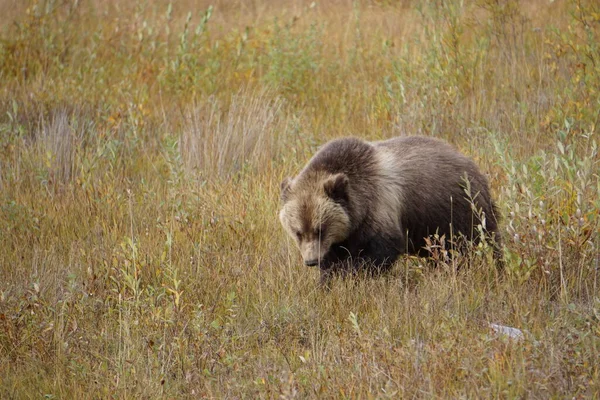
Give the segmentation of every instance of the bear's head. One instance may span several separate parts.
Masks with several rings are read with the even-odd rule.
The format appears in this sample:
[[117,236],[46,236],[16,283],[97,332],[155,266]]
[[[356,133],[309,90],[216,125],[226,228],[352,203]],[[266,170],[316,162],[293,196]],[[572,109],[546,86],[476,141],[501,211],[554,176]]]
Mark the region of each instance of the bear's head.
[[331,247],[335,244],[343,241],[351,234],[351,221],[347,210],[349,199],[349,181],[347,176],[342,173],[331,174],[326,173],[307,176],[300,176],[295,179],[285,178],[281,184],[281,197],[283,206],[279,214],[280,221],[287,232],[295,241],[301,253],[305,265],[323,267],[327,265],[326,260]]

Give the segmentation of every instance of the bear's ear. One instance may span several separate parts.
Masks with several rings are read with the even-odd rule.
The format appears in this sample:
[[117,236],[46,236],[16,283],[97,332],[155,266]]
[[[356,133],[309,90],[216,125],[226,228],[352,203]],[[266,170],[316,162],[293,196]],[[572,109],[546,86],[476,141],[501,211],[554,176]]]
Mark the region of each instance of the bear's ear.
[[291,187],[292,179],[289,177],[285,177],[287,178],[284,178],[280,185],[281,189],[281,200],[285,203],[288,199]]
[[335,201],[340,200],[346,200],[348,197],[348,185],[349,181],[347,176],[343,173],[339,173],[331,176],[323,183],[324,190],[328,197]]

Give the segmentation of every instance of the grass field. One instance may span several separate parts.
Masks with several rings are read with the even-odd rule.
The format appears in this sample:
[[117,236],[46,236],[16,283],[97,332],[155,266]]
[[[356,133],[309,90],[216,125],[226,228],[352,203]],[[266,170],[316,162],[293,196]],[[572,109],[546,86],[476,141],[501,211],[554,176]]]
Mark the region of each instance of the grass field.
[[[600,4],[591,0],[362,1],[188,0],[178,1],[0,0],[0,389],[0,398],[553,398],[600,398],[600,158],[598,150],[600,119]],[[391,274],[380,278],[336,280],[330,292],[318,289],[318,272],[302,266],[300,255],[278,224],[279,184],[284,177],[295,174],[324,141],[349,134],[372,140],[415,133],[444,138],[472,157],[489,177],[502,217],[506,271],[495,271],[490,250],[482,245],[457,260],[467,268],[456,269],[436,259],[400,258]],[[490,330],[490,322],[523,330],[522,340],[511,340]]]

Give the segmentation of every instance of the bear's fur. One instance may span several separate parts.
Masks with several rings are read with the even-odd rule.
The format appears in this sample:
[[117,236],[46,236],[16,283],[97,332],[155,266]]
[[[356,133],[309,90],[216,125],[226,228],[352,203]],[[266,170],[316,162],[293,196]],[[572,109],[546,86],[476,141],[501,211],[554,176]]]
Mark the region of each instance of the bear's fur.
[[318,265],[324,278],[336,269],[357,268],[367,264],[378,270],[385,270],[403,253],[425,255],[426,238],[434,234],[445,235],[446,242],[460,233],[470,241],[480,240],[477,225],[481,224],[493,242],[495,259],[501,264],[497,211],[491,197],[487,181],[474,162],[442,140],[418,136],[411,136],[370,143],[356,138],[344,138],[331,141],[322,147],[295,178],[285,178],[281,185],[282,208],[279,214],[281,223],[290,236],[295,239],[306,265]]

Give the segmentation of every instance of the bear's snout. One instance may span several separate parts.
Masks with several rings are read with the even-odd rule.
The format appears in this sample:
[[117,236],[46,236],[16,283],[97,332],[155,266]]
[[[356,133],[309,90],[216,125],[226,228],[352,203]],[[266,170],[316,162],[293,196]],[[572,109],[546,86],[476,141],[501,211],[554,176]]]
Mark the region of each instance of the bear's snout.
[[309,241],[301,244],[301,251],[303,260],[305,265],[310,267],[318,265],[322,261],[323,257],[327,251],[321,245],[320,241]]
[[307,266],[312,267],[318,265],[319,261],[318,259],[313,259],[309,260],[305,260],[304,263]]

